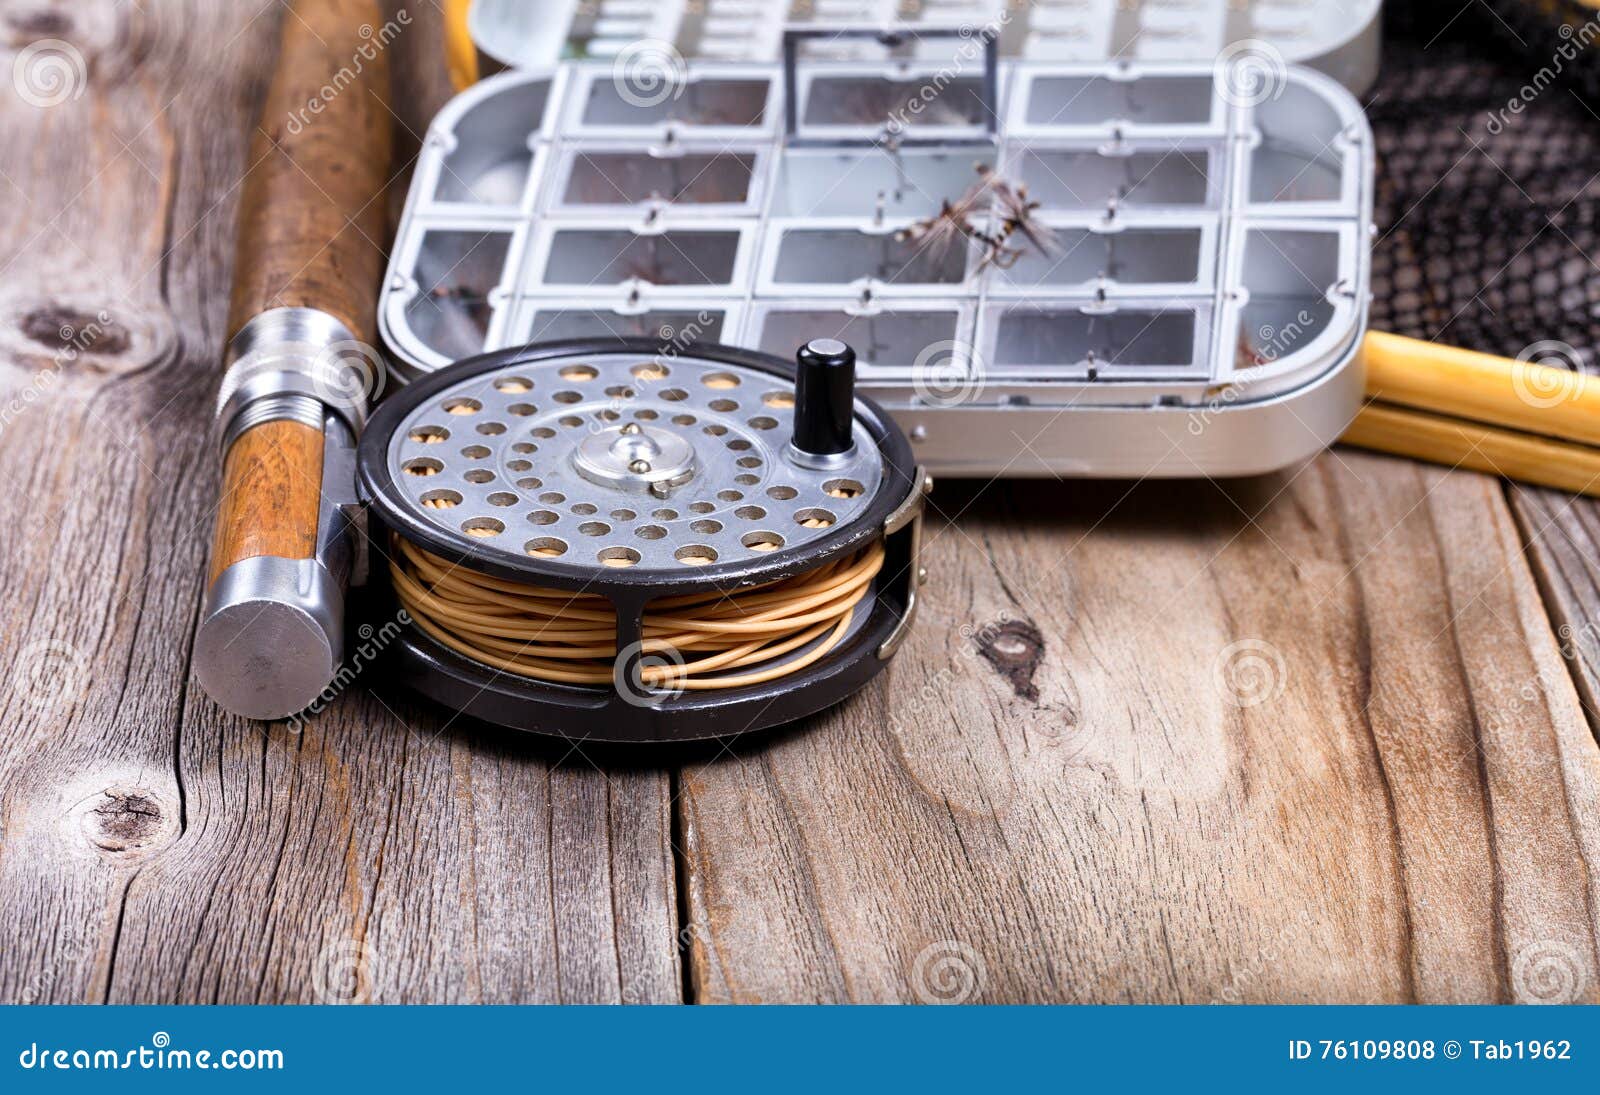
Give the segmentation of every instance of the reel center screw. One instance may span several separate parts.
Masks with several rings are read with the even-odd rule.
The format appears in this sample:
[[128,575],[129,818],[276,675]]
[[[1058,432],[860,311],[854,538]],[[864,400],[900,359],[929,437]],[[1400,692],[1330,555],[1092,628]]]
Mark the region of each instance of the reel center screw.
[[660,427],[631,422],[595,432],[577,445],[572,454],[572,463],[577,473],[592,483],[630,493],[650,493],[659,497],[671,489],[689,482],[695,475],[697,462],[693,444],[678,432]]

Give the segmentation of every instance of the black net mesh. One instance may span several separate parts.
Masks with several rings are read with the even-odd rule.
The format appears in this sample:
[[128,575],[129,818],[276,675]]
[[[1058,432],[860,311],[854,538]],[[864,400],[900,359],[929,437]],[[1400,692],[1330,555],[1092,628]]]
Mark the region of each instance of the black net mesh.
[[1383,76],[1366,101],[1377,139],[1378,169],[1372,327],[1512,356],[1535,342],[1558,341],[1572,345],[1590,365],[1600,344],[1600,268],[1589,256],[1600,255],[1596,202],[1600,197],[1600,14],[1575,3],[1537,2],[1394,3],[1387,21]]

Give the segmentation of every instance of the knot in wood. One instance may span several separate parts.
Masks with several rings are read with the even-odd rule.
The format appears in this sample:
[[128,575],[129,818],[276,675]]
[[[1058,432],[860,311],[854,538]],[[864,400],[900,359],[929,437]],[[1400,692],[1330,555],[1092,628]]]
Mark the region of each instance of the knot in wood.
[[31,341],[55,353],[93,354],[101,357],[118,356],[126,353],[131,347],[130,333],[107,311],[92,313],[60,303],[47,303],[28,310],[19,321],[20,332]]
[[56,38],[60,39],[69,38],[76,25],[68,12],[52,8],[39,8],[28,10],[6,12],[5,21],[14,39]]
[[103,378],[125,378],[166,364],[176,359],[182,344],[172,315],[161,307],[110,310],[92,299],[87,301],[37,297],[0,303],[0,357],[24,366],[33,374],[31,402],[67,386],[90,387]]
[[1008,619],[984,626],[977,633],[977,651],[1011,686],[1016,695],[1031,702],[1039,702],[1039,691],[1032,681],[1045,651],[1044,636],[1031,621]]
[[155,792],[142,788],[112,787],[80,803],[80,827],[87,840],[99,851],[120,859],[142,858],[166,845],[177,835],[178,825],[176,815]]

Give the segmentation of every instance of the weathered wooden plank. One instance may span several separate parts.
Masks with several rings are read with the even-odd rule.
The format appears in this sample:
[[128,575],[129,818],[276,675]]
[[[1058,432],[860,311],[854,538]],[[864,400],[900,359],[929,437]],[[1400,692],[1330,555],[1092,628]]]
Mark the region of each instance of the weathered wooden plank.
[[[3,648],[13,661],[0,706],[0,998],[8,1001],[677,1000],[680,990],[666,773],[613,771],[479,727],[446,726],[447,714],[409,704],[372,671],[301,732],[229,718],[188,683],[186,666],[217,482],[208,422],[224,323],[236,197],[252,118],[271,58],[278,4],[150,3],[131,7],[105,0],[5,26],[12,51],[43,37],[65,40],[84,59],[82,93],[45,108],[8,95],[0,100],[0,159],[10,215],[0,225],[5,291],[0,367],[7,411],[0,456],[21,480],[0,501]],[[410,57],[437,54],[437,12],[414,10],[400,41]],[[404,118],[416,118],[416,95],[400,91]]]
[[1592,726],[1600,734],[1600,509],[1592,501],[1553,491],[1514,485],[1510,490],[1511,503],[1529,547],[1528,554]]
[[694,990],[700,1000],[1275,1001],[1500,1000],[1600,995],[1594,863],[1600,860],[1600,764],[1496,483],[1370,455],[1338,452],[1295,474],[1232,485],[961,485],[935,493],[939,511],[962,516],[930,530],[927,564],[932,576],[915,636],[873,689],[795,734],[689,769],[683,776]]

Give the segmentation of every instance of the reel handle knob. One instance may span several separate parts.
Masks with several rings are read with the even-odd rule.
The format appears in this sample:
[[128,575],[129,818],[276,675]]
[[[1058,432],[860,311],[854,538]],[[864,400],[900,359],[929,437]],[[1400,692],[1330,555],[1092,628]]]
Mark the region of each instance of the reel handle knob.
[[804,464],[807,457],[818,458],[836,457],[849,452],[853,448],[855,351],[839,339],[821,338],[811,340],[800,347],[796,355],[797,370],[793,435],[790,445],[791,456]]

